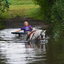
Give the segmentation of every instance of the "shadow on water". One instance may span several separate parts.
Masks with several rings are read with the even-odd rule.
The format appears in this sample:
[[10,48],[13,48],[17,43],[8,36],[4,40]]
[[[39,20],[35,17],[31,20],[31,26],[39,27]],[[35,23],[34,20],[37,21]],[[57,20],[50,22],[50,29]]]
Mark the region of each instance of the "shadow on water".
[[[47,57],[47,64],[64,64],[64,35],[63,37],[64,34],[63,33],[60,37],[60,38],[56,39],[55,40],[51,34],[49,41],[48,42],[48,44]],[[50,32],[50,31],[49,30],[49,32]],[[50,36],[50,33],[49,34]]]

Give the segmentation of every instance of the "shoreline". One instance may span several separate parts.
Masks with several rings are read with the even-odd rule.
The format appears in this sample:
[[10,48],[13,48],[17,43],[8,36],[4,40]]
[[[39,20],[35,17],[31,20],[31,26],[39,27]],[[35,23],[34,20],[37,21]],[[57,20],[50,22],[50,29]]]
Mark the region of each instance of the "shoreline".
[[43,22],[45,21],[41,20],[36,20],[32,18],[21,17],[17,16],[18,17],[7,19],[8,20],[4,20],[5,28],[5,29],[10,28],[20,28],[24,26],[24,22],[26,21],[31,25],[34,27],[39,26],[40,26],[44,29],[46,29],[50,26],[47,24]]

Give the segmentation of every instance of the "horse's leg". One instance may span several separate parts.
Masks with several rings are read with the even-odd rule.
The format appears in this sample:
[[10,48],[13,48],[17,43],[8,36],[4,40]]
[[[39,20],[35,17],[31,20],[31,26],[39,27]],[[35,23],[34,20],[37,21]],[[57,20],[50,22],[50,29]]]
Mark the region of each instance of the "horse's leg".
[[29,36],[28,34],[26,39],[28,42]]
[[31,42],[29,42],[30,48],[32,48]]
[[28,48],[28,42],[25,42],[25,47]]
[[38,46],[40,49],[41,44],[39,39],[37,40],[38,42]]
[[39,41],[39,49],[41,45],[41,44]]

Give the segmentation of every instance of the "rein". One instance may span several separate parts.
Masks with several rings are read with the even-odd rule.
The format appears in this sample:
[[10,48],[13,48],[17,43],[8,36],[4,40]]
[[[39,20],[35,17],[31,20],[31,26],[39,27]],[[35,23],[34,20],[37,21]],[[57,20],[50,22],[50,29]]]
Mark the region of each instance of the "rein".
[[[41,35],[43,31],[41,31],[40,35],[37,37],[34,38],[36,39],[37,38]],[[31,41],[35,33],[33,32],[32,31],[33,34],[31,39]],[[35,30],[35,32],[36,32],[36,31]]]
[[29,35],[29,39],[31,35],[33,33],[36,31],[31,32]]
[[40,34],[37,38],[40,36],[41,36],[41,35],[43,31],[42,30]]

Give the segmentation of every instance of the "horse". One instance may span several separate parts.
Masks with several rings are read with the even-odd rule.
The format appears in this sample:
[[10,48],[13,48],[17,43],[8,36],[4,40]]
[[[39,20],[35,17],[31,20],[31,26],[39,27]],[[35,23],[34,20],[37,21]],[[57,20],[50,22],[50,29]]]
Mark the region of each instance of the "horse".
[[46,30],[34,30],[36,31],[32,31],[29,35],[29,37],[27,41],[28,41],[28,45],[32,46],[30,47],[35,47],[35,45],[38,45],[39,48],[41,44],[40,42],[41,40],[44,41],[46,37],[46,33],[45,35]]

